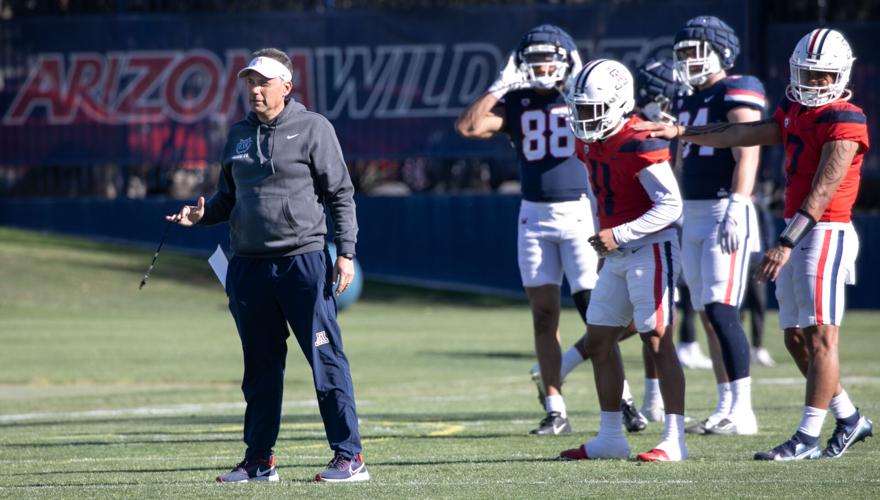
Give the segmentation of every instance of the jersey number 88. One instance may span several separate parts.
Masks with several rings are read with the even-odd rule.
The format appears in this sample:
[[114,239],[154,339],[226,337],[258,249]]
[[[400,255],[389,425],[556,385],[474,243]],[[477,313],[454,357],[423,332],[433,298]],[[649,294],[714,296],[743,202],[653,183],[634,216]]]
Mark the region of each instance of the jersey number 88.
[[[542,160],[546,157],[548,151],[555,158],[563,159],[571,157],[574,153],[574,144],[573,135],[567,123],[568,111],[566,106],[551,108],[548,112],[536,109],[526,111],[521,115],[522,145],[523,156],[530,162]],[[546,133],[548,129],[550,133],[548,137]]]

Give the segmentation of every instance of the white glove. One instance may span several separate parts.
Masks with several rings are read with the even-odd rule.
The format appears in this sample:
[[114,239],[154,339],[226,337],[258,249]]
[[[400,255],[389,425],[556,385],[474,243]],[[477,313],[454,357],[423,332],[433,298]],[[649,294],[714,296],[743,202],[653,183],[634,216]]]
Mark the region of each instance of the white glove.
[[511,52],[506,65],[500,72],[498,76],[488,89],[488,92],[492,94],[499,99],[504,96],[507,92],[531,86],[532,82],[527,81],[526,77],[515,62],[516,57],[515,52]]
[[737,193],[732,193],[729,199],[729,203],[725,214],[719,225],[717,233],[717,241],[720,246],[723,253],[727,254],[731,254],[739,248],[742,239],[744,239],[744,230],[747,224],[746,215],[746,210],[748,198]]

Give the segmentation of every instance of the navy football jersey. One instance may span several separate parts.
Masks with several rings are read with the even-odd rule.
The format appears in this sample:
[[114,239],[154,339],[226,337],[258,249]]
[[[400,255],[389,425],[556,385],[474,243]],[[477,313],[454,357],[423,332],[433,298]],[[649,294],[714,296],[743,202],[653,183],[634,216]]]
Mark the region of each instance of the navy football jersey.
[[[763,85],[757,78],[750,76],[731,75],[709,87],[688,96],[678,97],[675,101],[674,113],[680,124],[697,126],[714,123],[727,122],[727,115],[729,111],[740,106],[744,106],[761,111],[765,108],[765,93]],[[683,200],[698,200],[724,198],[728,197],[735,166],[735,161],[730,148],[719,149],[683,142],[681,152],[682,158],[681,185]]]
[[561,94],[557,92],[542,94],[530,89],[523,89],[507,93],[503,99],[507,131],[518,158],[522,196],[525,200],[537,202],[552,202],[576,200],[589,191],[586,168],[574,155],[576,142],[567,122],[569,110]]

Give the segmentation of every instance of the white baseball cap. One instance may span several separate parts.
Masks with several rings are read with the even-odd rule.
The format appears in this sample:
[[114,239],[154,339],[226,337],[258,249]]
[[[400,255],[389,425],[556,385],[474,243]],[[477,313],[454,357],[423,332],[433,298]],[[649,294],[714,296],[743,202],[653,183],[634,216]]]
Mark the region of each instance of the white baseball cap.
[[254,71],[269,79],[279,77],[284,81],[291,81],[292,77],[290,70],[283,64],[275,59],[261,56],[253,58],[247,66],[238,72],[238,78],[242,78],[248,71]]

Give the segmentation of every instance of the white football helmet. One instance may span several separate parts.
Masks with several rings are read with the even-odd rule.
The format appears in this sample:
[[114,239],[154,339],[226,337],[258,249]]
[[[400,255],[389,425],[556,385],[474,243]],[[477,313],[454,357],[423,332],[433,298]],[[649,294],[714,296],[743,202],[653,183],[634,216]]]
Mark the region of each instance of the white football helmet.
[[[809,107],[818,107],[839,99],[848,100],[852,92],[846,89],[854,59],[851,48],[842,34],[832,29],[822,28],[811,31],[798,42],[790,58],[790,84],[785,91],[788,99]],[[817,73],[831,75],[834,82],[816,86],[815,80],[811,81],[811,76],[815,77]]]
[[599,59],[590,62],[575,76],[566,98],[570,111],[569,123],[575,137],[588,143],[606,139],[618,131],[623,125],[625,116],[634,109],[634,84],[632,75],[624,65],[616,61],[605,59]]

